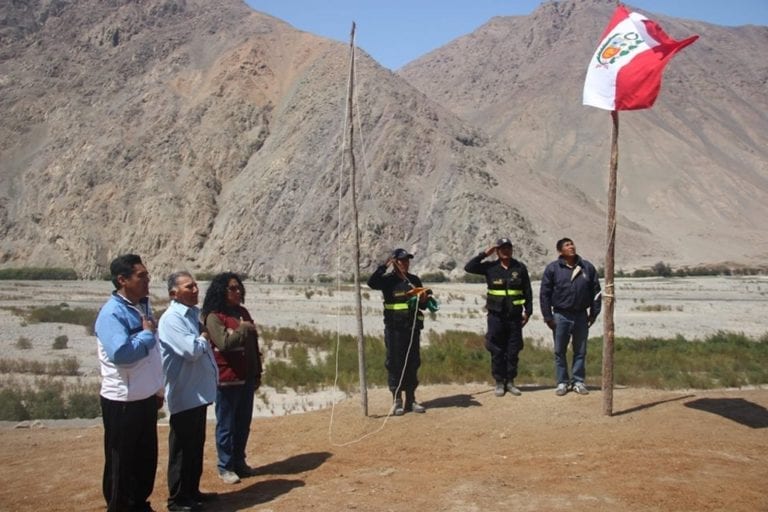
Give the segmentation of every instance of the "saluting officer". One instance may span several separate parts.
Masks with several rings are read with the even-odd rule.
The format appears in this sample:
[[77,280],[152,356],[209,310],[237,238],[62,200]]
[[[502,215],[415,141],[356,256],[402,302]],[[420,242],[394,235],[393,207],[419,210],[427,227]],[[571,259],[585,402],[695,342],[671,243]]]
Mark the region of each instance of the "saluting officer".
[[[513,384],[518,372],[519,353],[523,348],[522,328],[528,321],[532,313],[532,293],[529,275],[525,265],[512,257],[513,251],[512,242],[507,238],[499,238],[496,243],[470,260],[465,267],[466,272],[485,276],[487,284],[487,323],[486,346],[491,355],[491,373],[496,382],[495,395],[501,397],[507,392],[518,397],[522,392]],[[482,261],[493,254],[498,255],[496,260]]]
[[[420,365],[420,333],[423,327],[423,310],[427,308],[432,292],[422,287],[422,283],[419,277],[409,272],[410,261],[414,256],[404,249],[400,248],[394,250],[384,264],[378,266],[366,284],[372,289],[382,291],[384,302],[384,313],[386,358],[385,365],[388,372],[388,386],[393,395],[393,414],[399,416],[407,412],[425,413],[425,408],[415,400],[415,391],[418,385],[417,371]],[[405,401],[403,404],[402,395],[405,390]],[[388,266],[392,266],[392,270],[387,272]]]

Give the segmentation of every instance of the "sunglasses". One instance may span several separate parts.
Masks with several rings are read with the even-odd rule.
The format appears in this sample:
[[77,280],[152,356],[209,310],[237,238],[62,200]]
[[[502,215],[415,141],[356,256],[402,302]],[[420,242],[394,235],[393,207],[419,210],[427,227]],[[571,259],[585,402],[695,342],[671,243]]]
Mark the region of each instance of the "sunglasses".
[[230,291],[234,291],[241,292],[241,288],[239,286],[235,285],[233,286],[229,286],[226,288]]

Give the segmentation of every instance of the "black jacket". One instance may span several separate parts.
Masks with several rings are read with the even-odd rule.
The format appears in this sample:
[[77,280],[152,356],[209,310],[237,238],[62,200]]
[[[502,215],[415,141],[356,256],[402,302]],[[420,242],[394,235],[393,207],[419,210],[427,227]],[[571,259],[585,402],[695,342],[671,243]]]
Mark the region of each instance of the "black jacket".
[[411,300],[407,293],[414,288],[422,287],[422,283],[419,277],[408,272],[404,279],[396,273],[392,272],[386,273],[387,266],[381,264],[370,277],[367,283],[371,289],[382,291],[384,302],[384,319],[385,325],[393,327],[410,328],[416,314],[416,328],[423,329],[423,313],[421,312],[426,306],[419,304],[417,299]]
[[466,272],[485,276],[488,289],[486,307],[489,312],[506,316],[521,316],[524,310],[529,318],[532,314],[532,294],[530,278],[526,266],[518,260],[511,258],[508,268],[504,268],[500,260],[483,262],[482,260],[487,257],[484,251],[467,262],[464,269]]
[[597,271],[591,263],[577,255],[575,264],[573,268],[567,266],[563,257],[550,263],[546,268],[542,277],[540,292],[540,305],[544,319],[551,319],[554,312],[560,311],[574,313],[589,310],[589,316],[593,319],[598,316],[601,310],[601,289]]

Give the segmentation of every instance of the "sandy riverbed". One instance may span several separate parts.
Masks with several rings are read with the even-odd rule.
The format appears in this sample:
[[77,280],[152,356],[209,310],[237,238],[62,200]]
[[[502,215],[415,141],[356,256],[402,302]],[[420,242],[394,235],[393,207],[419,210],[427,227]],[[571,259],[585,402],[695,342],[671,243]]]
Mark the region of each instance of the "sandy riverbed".
[[[701,339],[720,330],[740,332],[756,338],[765,335],[768,329],[764,314],[768,307],[768,276],[733,277],[620,279],[616,281],[616,335],[638,338],[683,336],[687,339]],[[77,357],[85,378],[97,379],[98,371],[94,337],[87,334],[84,327],[70,324],[28,324],[8,308],[63,304],[73,307],[97,309],[111,291],[111,284],[105,281],[0,281],[0,344],[4,358],[48,361],[63,357]],[[289,327],[308,326],[316,329],[354,333],[356,329],[353,287],[349,285],[342,286],[309,284],[275,285],[246,282],[247,294],[246,305],[261,327]],[[427,318],[425,329],[441,332],[454,329],[481,333],[485,330],[484,286],[480,284],[441,283],[430,285],[441,302],[441,310],[432,318]],[[265,386],[263,400],[258,400],[257,414],[270,415],[311,410],[326,407],[333,397],[327,392],[312,394],[277,393]],[[380,294],[363,286],[364,329],[367,333],[380,335],[383,331]],[[524,332],[527,341],[551,346],[551,337],[538,309],[538,281],[534,286],[534,315]],[[167,302],[163,281],[152,282],[151,295],[158,308],[164,308]],[[67,349],[54,351],[51,347],[54,337],[65,334],[69,340]],[[30,339],[32,349],[21,349],[16,346],[20,337]],[[599,319],[591,331],[592,336],[602,335],[602,324]],[[201,296],[208,284],[203,282]]]

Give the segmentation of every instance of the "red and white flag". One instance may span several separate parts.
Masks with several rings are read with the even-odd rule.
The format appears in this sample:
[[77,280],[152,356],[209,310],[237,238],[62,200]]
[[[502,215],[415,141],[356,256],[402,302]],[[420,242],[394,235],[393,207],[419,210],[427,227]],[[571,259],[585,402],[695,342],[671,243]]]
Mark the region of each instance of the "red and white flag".
[[588,67],[583,93],[583,104],[609,110],[634,110],[648,108],[654,104],[659,92],[664,68],[673,55],[696,40],[698,35],[679,41],[670,38],[657,23],[640,14],[628,11],[623,5],[619,5],[615,11],[612,19],[602,34],[601,41]]

